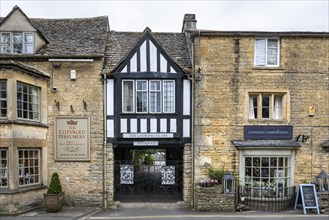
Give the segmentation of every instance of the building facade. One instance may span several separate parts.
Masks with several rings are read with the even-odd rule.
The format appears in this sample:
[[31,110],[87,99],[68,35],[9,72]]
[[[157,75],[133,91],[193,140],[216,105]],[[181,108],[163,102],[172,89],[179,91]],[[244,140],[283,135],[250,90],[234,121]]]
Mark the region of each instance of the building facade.
[[[289,32],[240,32],[206,31],[195,29],[196,23],[194,15],[189,15],[185,17],[189,29],[188,33],[191,40],[191,46],[193,53],[194,93],[193,110],[194,144],[195,176],[196,180],[205,176],[209,167],[232,171],[237,177],[241,186],[270,187],[276,189],[272,197],[283,198],[287,188],[295,186],[301,183],[311,183],[322,169],[328,173],[329,163],[328,143],[329,131],[329,60],[328,56],[329,42],[329,33]],[[260,194],[252,196],[261,198],[265,195]]]
[[102,72],[107,34],[109,27],[107,17],[72,19],[38,19],[30,18],[17,6],[5,17],[0,19],[1,50],[0,55],[1,107],[0,140],[1,158],[0,213],[18,213],[44,205],[43,196],[53,172],[58,172],[64,189],[66,193],[66,203],[71,204],[93,204],[101,206],[103,201],[103,174],[102,169],[103,139],[103,93]]
[[[147,28],[142,32],[122,32],[110,31],[107,17],[71,19],[30,19],[17,5],[6,17],[0,19],[1,46],[0,51],[0,156],[0,213],[18,213],[43,205],[43,195],[53,172],[58,172],[65,194],[65,200],[68,205],[109,206],[116,202],[180,202],[186,206],[193,206],[195,197],[195,184],[206,177],[209,168],[231,171],[237,179],[237,185],[246,186],[273,187],[272,196],[279,200],[286,195],[286,190],[304,182],[310,182],[323,170],[329,174],[328,148],[329,134],[329,37],[328,33],[306,32],[238,32],[210,31],[196,29],[195,14],[185,14],[182,33],[156,33]],[[262,194],[256,194],[251,197],[262,198]]]

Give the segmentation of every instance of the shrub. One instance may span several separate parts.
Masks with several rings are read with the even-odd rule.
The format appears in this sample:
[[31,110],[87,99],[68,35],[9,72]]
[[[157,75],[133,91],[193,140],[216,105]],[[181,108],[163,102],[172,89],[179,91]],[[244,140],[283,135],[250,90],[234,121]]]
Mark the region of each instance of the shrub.
[[211,179],[217,180],[219,183],[220,184],[222,183],[222,179],[225,174],[225,170],[223,169],[219,169],[209,168],[208,171],[208,177]]
[[58,173],[55,172],[52,174],[51,181],[48,187],[47,194],[58,194],[62,193],[62,188],[59,177]]

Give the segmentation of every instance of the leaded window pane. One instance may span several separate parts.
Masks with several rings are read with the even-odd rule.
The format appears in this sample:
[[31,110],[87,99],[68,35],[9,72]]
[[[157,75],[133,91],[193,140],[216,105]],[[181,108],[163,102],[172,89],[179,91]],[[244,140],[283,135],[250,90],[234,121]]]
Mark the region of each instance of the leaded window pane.
[[10,33],[2,33],[1,36],[1,53],[9,53],[11,52],[10,47]]
[[175,94],[174,81],[164,81],[163,84],[163,102],[164,110],[163,108],[164,113],[173,113],[175,110],[175,105],[174,100]]
[[148,94],[147,81],[137,81],[136,84],[136,96],[137,112],[144,113],[148,112]]
[[256,62],[256,65],[265,65],[266,63],[266,39],[256,39],[256,49],[255,53],[256,59],[255,58]]
[[13,36],[13,53],[15,54],[19,54],[23,53],[23,37],[22,33],[14,33]]
[[123,112],[134,112],[134,82],[132,81],[123,81]]
[[153,113],[157,113],[161,112],[161,81],[150,81],[150,112]]
[[7,149],[0,149],[0,188],[7,187],[8,187],[8,153]]
[[268,39],[267,56],[267,64],[270,65],[277,65],[278,48],[278,41],[275,39]]

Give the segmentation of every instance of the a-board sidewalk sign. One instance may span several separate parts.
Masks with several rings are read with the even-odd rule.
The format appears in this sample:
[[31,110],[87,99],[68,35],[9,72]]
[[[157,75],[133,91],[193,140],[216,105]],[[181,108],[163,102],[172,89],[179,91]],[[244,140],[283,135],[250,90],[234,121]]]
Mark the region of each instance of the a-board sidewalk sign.
[[296,196],[294,210],[296,210],[298,199],[301,198],[304,214],[307,214],[306,210],[309,209],[315,209],[317,210],[317,214],[320,214],[319,209],[317,196],[314,184],[300,184],[298,188],[298,190]]

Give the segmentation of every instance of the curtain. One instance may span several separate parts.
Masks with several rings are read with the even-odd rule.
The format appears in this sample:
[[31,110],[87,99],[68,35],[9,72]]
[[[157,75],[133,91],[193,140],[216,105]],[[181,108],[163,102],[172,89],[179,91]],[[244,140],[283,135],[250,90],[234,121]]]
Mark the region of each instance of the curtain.
[[274,119],[282,119],[282,97],[276,96],[275,95],[274,102]]

